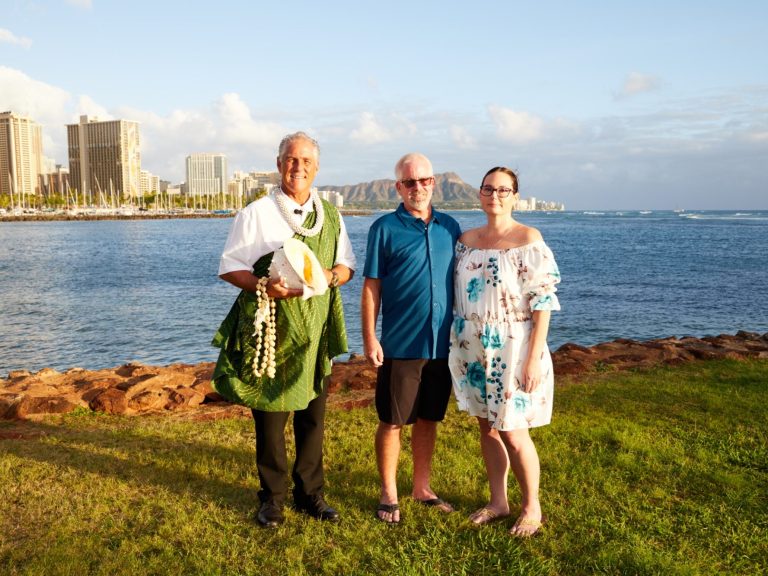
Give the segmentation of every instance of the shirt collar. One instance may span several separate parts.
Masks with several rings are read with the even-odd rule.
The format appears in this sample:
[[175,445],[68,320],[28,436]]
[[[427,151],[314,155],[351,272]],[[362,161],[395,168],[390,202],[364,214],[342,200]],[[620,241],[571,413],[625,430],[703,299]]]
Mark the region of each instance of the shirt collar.
[[[397,208],[396,213],[401,220],[405,224],[413,224],[420,221],[423,225],[423,220],[414,216],[405,208],[403,203],[401,202]],[[432,215],[430,222],[439,222],[439,213],[434,209],[434,206],[431,207]]]

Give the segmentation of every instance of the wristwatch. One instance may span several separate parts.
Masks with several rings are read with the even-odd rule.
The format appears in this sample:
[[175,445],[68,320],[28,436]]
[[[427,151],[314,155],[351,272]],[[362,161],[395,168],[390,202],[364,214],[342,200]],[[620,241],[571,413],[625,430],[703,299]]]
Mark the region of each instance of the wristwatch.
[[329,287],[334,288],[338,286],[339,284],[339,279],[338,275],[335,270],[331,269],[330,271],[332,276],[331,280],[329,284]]

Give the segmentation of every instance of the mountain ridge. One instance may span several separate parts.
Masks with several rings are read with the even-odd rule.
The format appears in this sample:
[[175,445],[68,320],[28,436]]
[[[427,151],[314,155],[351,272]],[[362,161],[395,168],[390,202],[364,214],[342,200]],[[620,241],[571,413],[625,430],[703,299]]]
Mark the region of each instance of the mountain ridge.
[[[353,185],[344,185],[338,186],[330,185],[317,187],[322,190],[334,191],[341,194],[344,198],[345,205],[352,204],[369,204],[373,203],[392,204],[400,202],[400,197],[396,189],[394,179],[379,179],[368,182],[364,182]],[[462,180],[460,176],[453,172],[435,174],[435,183],[433,191],[433,202],[438,205],[444,204],[465,204],[474,205],[477,201],[478,190]]]

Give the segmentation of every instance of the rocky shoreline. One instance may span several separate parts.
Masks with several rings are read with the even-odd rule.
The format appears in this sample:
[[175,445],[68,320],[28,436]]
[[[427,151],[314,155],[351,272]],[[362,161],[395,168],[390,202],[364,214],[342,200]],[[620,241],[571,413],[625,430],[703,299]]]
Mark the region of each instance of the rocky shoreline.
[[[50,414],[61,414],[81,410],[127,415],[177,413],[201,420],[240,416],[250,417],[249,410],[226,402],[211,388],[210,381],[214,363],[201,363],[196,365],[176,364],[161,367],[138,364],[128,364],[115,368],[99,370],[70,369],[64,372],[46,368],[34,373],[24,370],[11,371],[5,380],[0,379],[0,420],[22,420]],[[673,365],[694,361],[717,359],[768,359],[768,334],[741,331],[736,334],[702,337],[667,338],[645,341],[620,339],[587,347],[571,343],[565,344],[553,353],[556,374],[576,379],[595,372],[648,368],[659,365]],[[367,364],[363,356],[353,355],[348,361],[335,363],[330,386],[330,405],[349,409],[371,405],[377,370]]]

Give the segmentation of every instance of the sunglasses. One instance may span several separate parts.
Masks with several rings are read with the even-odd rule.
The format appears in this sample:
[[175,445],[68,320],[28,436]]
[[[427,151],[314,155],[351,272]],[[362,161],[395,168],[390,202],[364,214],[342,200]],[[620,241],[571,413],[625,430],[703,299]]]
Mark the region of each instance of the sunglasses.
[[415,188],[418,183],[423,187],[426,187],[434,184],[435,180],[434,175],[429,177],[414,179],[403,179],[399,181],[406,189],[410,189]]

